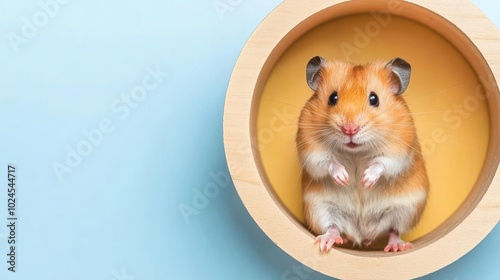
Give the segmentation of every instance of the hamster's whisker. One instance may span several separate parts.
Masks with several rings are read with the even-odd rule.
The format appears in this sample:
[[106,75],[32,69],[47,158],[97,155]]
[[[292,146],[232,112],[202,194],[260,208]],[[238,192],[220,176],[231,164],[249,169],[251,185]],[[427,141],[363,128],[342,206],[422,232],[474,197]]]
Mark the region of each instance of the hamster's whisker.
[[293,77],[295,76],[289,73],[291,72],[282,70],[280,71],[285,74],[289,80],[290,80],[302,89],[307,92],[309,92],[312,90],[308,87],[304,86],[305,85],[301,82],[297,81],[298,80]]
[[413,116],[414,115],[432,114],[437,113],[444,113],[448,111],[445,110],[441,110],[443,111],[435,111],[419,112],[414,112],[407,115],[409,115]]
[[270,101],[283,104],[287,105],[300,109],[302,109],[303,105],[292,104],[290,103],[284,102],[280,100],[273,99],[269,99]]
[[430,97],[441,94],[448,92],[448,91],[457,89],[467,85],[469,83],[463,83],[456,86],[449,88],[436,92],[432,93],[428,95],[420,97],[422,98],[422,99]]
[[297,146],[300,147],[301,147],[307,144],[313,145],[318,143],[318,141],[321,145],[321,143],[326,141],[326,140],[330,134],[330,132],[327,133],[326,131],[322,132],[321,132],[313,136],[308,138],[301,142],[297,142]]
[[[397,115],[396,116],[401,115],[399,114],[395,114],[394,112],[398,109],[396,105],[395,107],[388,110],[386,110],[379,114],[377,115],[380,117],[385,115],[388,114],[391,116]],[[367,112],[369,113],[375,110],[377,108],[373,107]],[[401,114],[402,115],[400,116],[404,116],[408,114]],[[367,122],[370,123],[368,122],[373,121],[375,120],[371,120]]]
[[[315,124],[311,123],[309,124],[299,124],[298,127],[301,128],[323,128],[326,126],[321,124]],[[330,128],[329,126],[328,128]]]
[[[392,140],[397,143],[399,144],[403,144],[403,145],[417,153],[421,154],[421,152],[419,151],[414,147],[406,143],[400,139],[396,137],[390,133],[383,131],[379,130],[376,132],[380,135],[375,135],[375,137],[379,137],[382,140],[387,143],[388,147],[390,148],[391,146],[388,140]],[[380,137],[383,136],[385,137]]]
[[[309,103],[307,105],[312,107],[312,108],[317,110],[313,113],[319,113],[317,112],[323,113],[324,109],[323,111],[321,107],[320,109],[316,104],[310,103]],[[329,114],[325,113],[323,114],[327,115]]]

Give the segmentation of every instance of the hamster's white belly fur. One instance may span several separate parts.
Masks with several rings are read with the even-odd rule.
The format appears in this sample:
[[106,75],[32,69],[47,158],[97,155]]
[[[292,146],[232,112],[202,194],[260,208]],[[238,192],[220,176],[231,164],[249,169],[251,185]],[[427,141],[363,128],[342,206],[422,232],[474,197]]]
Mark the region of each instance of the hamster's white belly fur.
[[[365,241],[372,241],[388,233],[391,229],[402,233],[411,229],[412,223],[417,214],[418,207],[426,198],[426,191],[420,190],[402,195],[388,195],[383,186],[389,182],[382,178],[370,191],[360,186],[360,175],[355,178],[350,178],[350,182],[349,186],[338,186],[333,184],[329,178],[322,181],[326,188],[320,193],[309,193],[305,195],[304,201],[311,206],[314,219],[324,231],[330,227],[335,226],[353,242],[356,244],[361,244]],[[351,174],[356,174],[354,170],[347,170]]]

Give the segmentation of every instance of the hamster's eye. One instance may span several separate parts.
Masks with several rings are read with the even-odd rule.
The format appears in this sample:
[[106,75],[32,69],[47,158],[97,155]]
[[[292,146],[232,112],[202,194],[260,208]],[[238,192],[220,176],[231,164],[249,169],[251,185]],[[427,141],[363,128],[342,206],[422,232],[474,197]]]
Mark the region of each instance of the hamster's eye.
[[339,99],[337,91],[334,91],[329,98],[328,104],[329,106],[333,106],[337,104],[338,103],[338,99]]
[[370,105],[374,107],[378,107],[379,105],[379,99],[376,93],[375,92],[371,92],[369,97],[369,101]]

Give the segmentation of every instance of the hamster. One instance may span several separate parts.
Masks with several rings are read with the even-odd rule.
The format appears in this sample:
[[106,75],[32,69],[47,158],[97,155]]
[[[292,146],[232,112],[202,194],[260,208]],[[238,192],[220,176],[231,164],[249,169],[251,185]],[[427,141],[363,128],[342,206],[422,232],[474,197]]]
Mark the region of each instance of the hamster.
[[322,252],[327,252],[335,245],[351,241],[355,246],[364,247],[370,246],[376,239],[388,237],[388,243],[383,251],[390,252],[404,251],[413,248],[412,244],[401,239],[400,235],[410,230],[418,223],[426,204],[429,188],[429,182],[412,115],[402,95],[410,84],[411,64],[400,58],[360,65],[339,61],[329,62],[320,57],[313,57],[307,65],[306,76],[308,85],[315,92],[301,111],[296,140],[298,155],[303,168],[302,184],[305,220],[309,230],[316,235]]

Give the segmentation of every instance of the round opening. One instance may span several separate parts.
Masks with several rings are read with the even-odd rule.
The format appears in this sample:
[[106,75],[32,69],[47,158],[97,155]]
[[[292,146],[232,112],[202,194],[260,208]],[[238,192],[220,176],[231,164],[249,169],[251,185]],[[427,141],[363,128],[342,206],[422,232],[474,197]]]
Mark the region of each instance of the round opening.
[[298,126],[297,122],[302,108],[313,93],[306,83],[305,64],[316,55],[333,60],[340,59],[362,64],[379,59],[389,60],[396,57],[405,58],[412,66],[412,75],[409,89],[403,94],[414,118],[430,181],[430,190],[426,208],[419,224],[403,238],[408,241],[414,241],[439,227],[464,203],[471,192],[483,167],[488,149],[490,121],[487,101],[483,87],[477,74],[462,53],[447,40],[430,28],[407,18],[393,15],[372,12],[336,18],[304,34],[285,50],[270,72],[259,99],[254,133],[257,140],[263,173],[269,184],[265,185],[293,218],[303,224],[302,192],[301,179],[302,167],[298,160],[295,141]]
[[[495,78],[500,76],[500,63],[493,59],[500,46],[500,36],[497,29],[467,0],[442,0],[447,3],[423,0],[405,1],[374,1],[368,0],[348,1],[332,0],[307,3],[300,0],[287,0],[282,3],[259,27],[249,40],[236,65],[229,85],[224,114],[224,141],[229,168],[236,188],[244,204],[257,223],[276,244],[293,257],[315,270],[339,278],[367,278],[376,275],[382,279],[419,277],[444,267],[467,253],[487,235],[499,220],[499,214],[493,210],[500,207],[500,178],[496,175],[500,158],[500,110],[499,93]],[[401,57],[411,63],[413,72],[409,88],[404,94],[414,118],[431,185],[427,207],[420,224],[404,238],[414,243],[415,249],[403,253],[389,254],[379,251],[364,251],[348,249],[338,249],[322,255],[314,241],[314,236],[304,228],[302,212],[301,170],[295,146],[298,117],[303,106],[312,94],[305,80],[305,68],[308,61],[316,55],[332,60],[341,59],[363,64],[375,60]],[[408,264],[416,262],[418,266],[408,270]],[[445,9],[451,4],[455,9]]]

